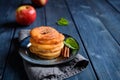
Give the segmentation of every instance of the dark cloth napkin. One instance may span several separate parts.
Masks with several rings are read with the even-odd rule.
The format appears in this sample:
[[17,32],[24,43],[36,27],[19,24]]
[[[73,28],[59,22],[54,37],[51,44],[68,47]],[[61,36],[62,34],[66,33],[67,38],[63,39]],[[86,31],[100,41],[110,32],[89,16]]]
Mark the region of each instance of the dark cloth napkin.
[[[50,66],[46,66],[36,65],[28,62],[24,60],[23,61],[25,69],[30,80],[62,80],[70,77],[81,72],[88,64],[88,60],[81,55],[79,54],[77,54],[75,58],[72,60],[70,62],[58,65]],[[29,31],[31,30],[21,30],[19,34],[19,41],[20,41],[27,37],[28,35],[29,37]]]

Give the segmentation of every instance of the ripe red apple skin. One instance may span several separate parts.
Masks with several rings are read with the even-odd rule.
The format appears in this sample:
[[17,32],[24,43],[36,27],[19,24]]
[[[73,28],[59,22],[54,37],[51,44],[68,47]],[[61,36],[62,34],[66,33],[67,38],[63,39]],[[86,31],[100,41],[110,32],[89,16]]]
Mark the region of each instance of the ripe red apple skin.
[[30,0],[37,6],[45,6],[47,4],[48,0]]
[[19,7],[18,7],[16,11],[16,19],[17,23],[21,24],[22,25],[29,25],[33,23],[35,21],[36,17],[36,10],[34,9],[35,8],[29,5],[23,5]]

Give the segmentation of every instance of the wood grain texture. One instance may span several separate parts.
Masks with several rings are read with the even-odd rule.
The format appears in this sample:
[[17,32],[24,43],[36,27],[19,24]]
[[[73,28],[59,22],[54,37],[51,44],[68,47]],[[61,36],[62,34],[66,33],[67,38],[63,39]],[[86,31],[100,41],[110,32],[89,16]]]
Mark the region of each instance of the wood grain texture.
[[[34,23],[28,26],[22,26],[18,25],[15,21],[15,11],[18,6],[24,4],[31,4],[31,0],[9,0],[11,1],[4,0],[0,0],[0,52],[0,80],[28,80],[22,61],[22,58],[19,56],[18,51],[19,47],[18,36],[18,32],[22,29],[30,29],[36,27],[36,26],[47,25],[51,26],[55,28],[59,31],[72,36],[78,41],[80,45],[80,49],[79,53],[83,55],[84,57],[88,58],[90,62],[86,69],[79,74],[78,74],[67,79],[65,80],[119,80],[120,78],[120,26],[119,28],[120,22],[120,1],[118,0],[48,0],[48,4],[44,7],[40,8],[36,8],[37,14],[37,18]],[[66,18],[69,22],[69,26],[58,26],[55,21],[62,17]]]
[[[102,0],[98,0],[94,1],[94,0],[89,1],[90,0],[86,1],[91,5],[92,9],[96,12],[94,12],[101,21],[105,26],[110,33],[117,42],[120,46],[120,26],[119,28],[120,22],[120,13],[109,4],[108,1]],[[120,1],[118,2],[119,4],[120,2]],[[112,0],[115,1],[117,0]]]
[[[11,43],[11,47],[9,53],[9,54],[6,65],[5,70],[3,77],[3,80],[28,80],[27,74],[26,73],[24,69],[22,58],[20,56],[18,52],[19,48],[19,44],[18,39],[19,35],[18,34],[21,29],[29,29],[39,26],[46,24],[45,23],[44,13],[43,15],[44,11],[44,8],[36,8],[37,16],[36,20],[35,21],[35,22],[30,25],[26,26],[22,26],[17,24],[13,24],[15,27],[16,25],[14,35]],[[21,4],[31,4],[31,1],[29,0],[24,0],[19,4],[23,5]],[[15,2],[14,2],[14,3],[18,4]],[[17,1],[19,0],[15,0]],[[13,18],[12,16],[11,18]]]
[[[95,14],[95,12],[93,12],[91,7],[87,4],[85,0],[77,0],[73,2],[72,0],[67,0],[69,6],[74,19],[80,34],[82,38],[84,43],[89,56],[92,62],[99,79],[102,80],[119,80],[120,78],[120,63],[119,65],[120,59],[120,48],[118,44],[117,43],[106,29],[104,25]],[[100,2],[101,0],[97,0],[100,1],[98,2],[95,0],[93,1],[96,1],[96,4]],[[99,6],[103,6],[103,4],[99,4]],[[105,10],[105,7],[104,8]]]
[[[65,2],[62,0],[56,0],[58,1],[54,0],[49,0],[49,4],[47,4],[46,8],[45,6],[46,14],[46,19],[47,25],[49,25],[55,28],[59,31],[63,33],[68,34],[72,36],[77,40],[78,40],[78,41],[80,45],[80,49],[79,53],[86,57],[87,59],[87,56],[81,41],[78,34],[74,23],[67,7]],[[96,77],[93,70],[91,66],[91,64],[89,64],[89,65],[84,71],[79,74],[67,79],[68,80],[96,80]],[[57,20],[61,18],[62,17],[66,18],[69,22],[69,25],[67,26],[60,26],[56,25]]]
[[107,0],[110,5],[111,3],[111,6],[115,8],[119,13],[120,11],[120,0]]
[[[14,11],[14,7],[13,6],[16,6],[20,3],[18,2],[20,1],[16,2],[18,4],[14,4],[15,1],[6,2],[5,0],[1,0],[0,3],[0,12],[1,10],[0,15],[0,80],[1,80],[3,75],[6,64],[6,60],[8,56],[11,43],[12,38],[14,33],[14,28],[16,27],[12,24],[15,24],[14,20],[15,22]],[[12,6],[10,5],[14,5]]]

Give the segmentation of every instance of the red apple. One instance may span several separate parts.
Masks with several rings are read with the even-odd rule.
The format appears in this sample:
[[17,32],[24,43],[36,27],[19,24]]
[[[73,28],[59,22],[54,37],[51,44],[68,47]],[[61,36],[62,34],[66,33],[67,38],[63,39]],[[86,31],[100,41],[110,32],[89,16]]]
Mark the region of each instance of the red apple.
[[29,5],[23,5],[19,7],[18,7],[16,11],[16,20],[19,24],[24,25],[29,25],[33,23],[35,21],[36,17],[36,10],[34,9],[35,8]]
[[49,0],[32,0],[32,2],[38,6],[45,6],[48,1]]

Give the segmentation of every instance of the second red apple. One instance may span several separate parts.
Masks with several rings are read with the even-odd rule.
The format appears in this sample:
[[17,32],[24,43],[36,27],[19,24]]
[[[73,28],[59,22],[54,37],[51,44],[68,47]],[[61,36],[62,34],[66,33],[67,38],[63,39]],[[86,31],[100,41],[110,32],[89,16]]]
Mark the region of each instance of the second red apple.
[[32,0],[33,3],[38,6],[45,6],[48,1],[49,0]]
[[19,24],[24,25],[29,25],[33,23],[35,21],[36,17],[36,10],[34,9],[35,8],[29,5],[23,5],[19,7],[18,7],[16,11],[16,20]]

